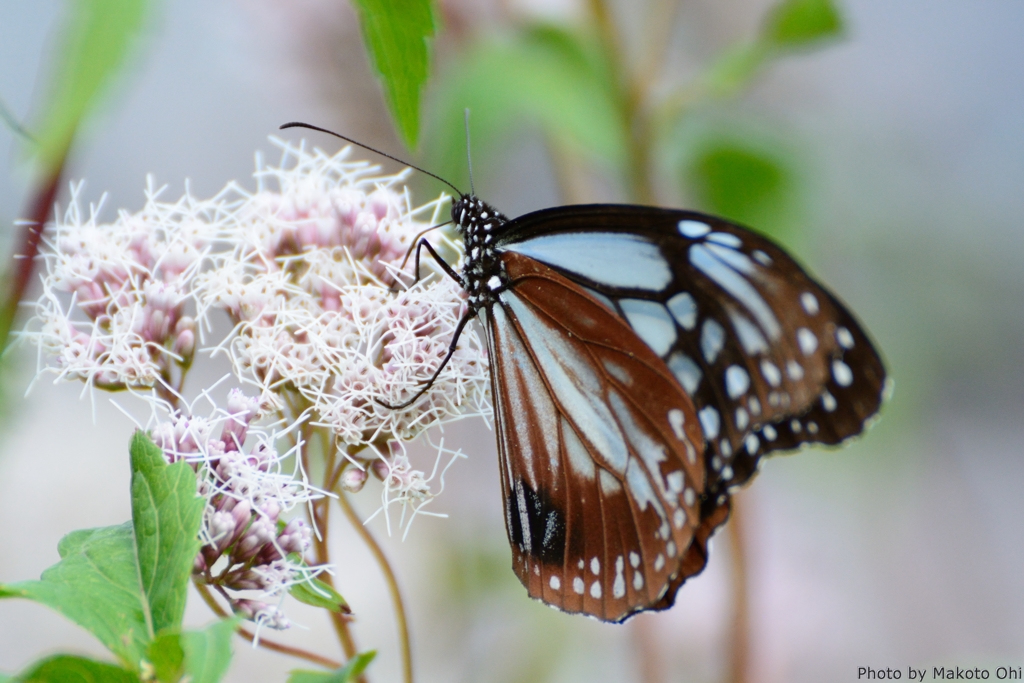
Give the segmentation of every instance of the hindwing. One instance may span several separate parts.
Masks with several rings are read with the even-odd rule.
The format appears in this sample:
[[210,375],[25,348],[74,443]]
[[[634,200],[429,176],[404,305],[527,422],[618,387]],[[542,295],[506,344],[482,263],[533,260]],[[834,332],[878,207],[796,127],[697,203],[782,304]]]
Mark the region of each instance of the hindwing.
[[[567,612],[582,612],[607,621],[621,621],[637,611],[670,605],[674,591],[686,576],[702,569],[709,530],[700,526],[704,479],[703,439],[692,402],[662,361],[621,318],[581,287],[541,263],[513,252],[501,256],[507,284],[487,311],[486,327],[489,346],[507,530],[512,548],[515,571],[532,596]],[[704,535],[694,547],[695,532]]]

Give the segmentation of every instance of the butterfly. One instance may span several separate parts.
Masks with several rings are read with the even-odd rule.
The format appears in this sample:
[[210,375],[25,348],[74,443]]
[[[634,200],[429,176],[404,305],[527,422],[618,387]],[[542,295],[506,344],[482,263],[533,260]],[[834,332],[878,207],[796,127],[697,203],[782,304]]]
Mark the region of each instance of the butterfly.
[[488,345],[505,519],[515,571],[531,596],[564,611],[618,623],[639,612],[670,608],[681,585],[706,566],[709,536],[729,517],[730,491],[751,479],[764,455],[813,443],[838,444],[862,431],[880,408],[887,387],[884,364],[865,331],[844,305],[771,240],[726,220],[692,211],[629,205],[577,205],[552,208],[509,219],[485,202],[452,186],[460,197],[452,203],[451,220],[464,242],[465,257],[459,273],[441,259],[428,241],[421,240],[415,249],[425,248],[467,293],[467,312],[457,328],[449,358],[467,322],[481,317]]

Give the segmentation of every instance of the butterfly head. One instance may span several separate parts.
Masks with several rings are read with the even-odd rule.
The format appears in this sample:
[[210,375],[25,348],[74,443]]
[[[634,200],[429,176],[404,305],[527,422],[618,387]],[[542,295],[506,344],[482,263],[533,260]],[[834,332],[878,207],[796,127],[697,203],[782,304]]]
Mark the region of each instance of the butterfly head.
[[[509,219],[473,194],[463,195],[452,204],[451,215],[452,220],[468,244],[471,239],[477,236],[492,235]],[[493,241],[493,237],[485,241]]]

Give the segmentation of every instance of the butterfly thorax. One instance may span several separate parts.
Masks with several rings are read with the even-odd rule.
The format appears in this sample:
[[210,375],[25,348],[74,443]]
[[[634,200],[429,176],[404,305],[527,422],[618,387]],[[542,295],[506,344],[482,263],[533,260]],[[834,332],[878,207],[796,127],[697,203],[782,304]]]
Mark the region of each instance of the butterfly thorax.
[[508,281],[501,262],[499,253],[495,246],[497,238],[508,219],[490,205],[471,194],[454,201],[451,213],[452,219],[464,241],[466,257],[462,273],[463,281],[469,297],[468,303],[472,309],[486,308],[495,303],[497,293],[507,286]]

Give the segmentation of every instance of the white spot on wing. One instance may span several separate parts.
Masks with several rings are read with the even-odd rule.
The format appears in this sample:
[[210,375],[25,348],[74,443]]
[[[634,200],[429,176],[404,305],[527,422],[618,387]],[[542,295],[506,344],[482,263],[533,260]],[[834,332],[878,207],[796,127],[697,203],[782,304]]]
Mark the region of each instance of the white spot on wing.
[[769,348],[767,342],[756,325],[745,317],[731,310],[730,309],[729,314],[734,328],[746,353],[752,356],[757,354],[766,352]]
[[631,567],[636,568],[638,567],[641,559],[638,553],[634,552],[629,552],[629,559]]
[[718,322],[712,319],[707,319],[702,327],[701,338],[701,347],[704,358],[710,364],[714,363],[719,353],[723,347],[725,338],[724,329]]
[[762,435],[769,441],[774,441],[777,437],[777,432],[772,425],[765,425],[762,430]]
[[802,353],[806,356],[811,355],[817,349],[818,343],[817,338],[811,330],[802,327],[797,330],[797,341]]
[[615,564],[615,570],[616,572],[613,584],[613,596],[617,599],[624,597],[625,593],[624,562],[621,555],[617,557]]
[[720,425],[720,417],[718,412],[713,406],[707,406],[700,411],[698,416],[700,420],[704,434],[706,440],[713,440],[718,436]]
[[820,309],[818,301],[812,292],[803,292],[800,297],[801,304],[805,311],[810,315],[816,315]]
[[691,358],[680,352],[675,352],[669,357],[668,362],[669,368],[680,383],[688,395],[693,395],[700,383],[702,375],[701,370]]
[[664,568],[665,564],[665,558],[660,552],[656,557],[654,567],[656,571],[660,571]]
[[742,242],[738,237],[730,233],[718,232],[714,232],[706,238],[709,241],[734,248],[741,246]]
[[680,234],[685,237],[695,239],[704,236],[710,232],[710,227],[706,224],[702,222],[693,220],[680,220],[677,227]]
[[686,439],[684,430],[685,416],[682,410],[674,408],[669,410],[667,415],[669,423],[677,439],[682,440]]
[[496,275],[494,275],[488,280],[487,285],[491,290],[498,290],[501,286],[501,282],[500,278]]
[[693,330],[696,324],[697,314],[697,310],[696,303],[692,295],[687,292],[680,292],[669,299],[666,303],[669,310],[680,326],[687,330]]
[[675,342],[677,337],[675,323],[664,306],[658,302],[636,299],[623,299],[618,302],[630,325],[641,339],[660,356],[664,356]]
[[849,366],[840,360],[834,360],[832,366],[832,373],[838,385],[845,387],[849,386],[853,381],[853,374]]
[[596,556],[591,559],[590,566],[591,572],[596,575],[600,573],[600,561]]
[[584,582],[581,577],[576,577],[573,581],[573,589],[576,594],[581,595],[584,593]]
[[684,485],[684,474],[680,471],[674,471],[667,476],[666,479],[669,490],[677,494],[683,491]]
[[789,360],[786,367],[789,378],[795,381],[798,381],[802,379],[804,375],[803,368],[795,360]]
[[741,366],[733,365],[728,367],[725,374],[726,389],[730,398],[736,399],[746,393],[750,385],[749,375]]
[[770,361],[766,360],[762,360],[760,365],[763,376],[770,386],[777,387],[781,384],[781,371]]
[[554,590],[559,590],[561,586],[559,577],[555,575],[551,575],[549,583],[550,587]]
[[633,576],[633,586],[635,591],[640,591],[643,587],[644,583],[642,574],[639,572],[635,572]]
[[736,408],[735,418],[736,428],[743,431],[749,424],[749,416],[747,412],[743,407]]
[[837,402],[835,398],[831,393],[826,390],[822,393],[821,398],[821,402],[824,409],[828,412],[833,412],[837,407]]
[[603,233],[574,232],[540,236],[504,246],[504,250],[519,253],[545,263],[609,286],[661,290],[671,282],[673,275],[672,270],[656,244],[639,235],[615,232]]
[[838,342],[843,348],[848,350],[853,348],[854,344],[854,339],[849,330],[845,327],[839,327],[836,331],[836,338]]
[[596,580],[591,586],[590,591],[590,595],[595,599],[600,599],[602,594],[601,584]]

